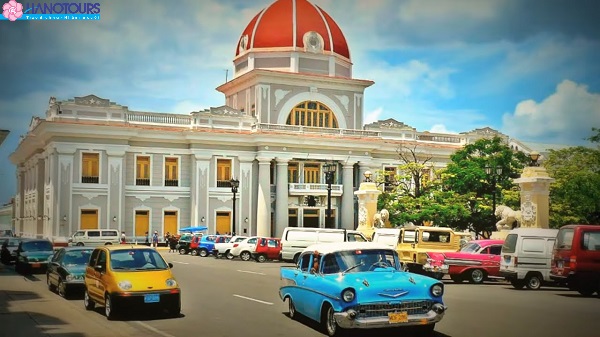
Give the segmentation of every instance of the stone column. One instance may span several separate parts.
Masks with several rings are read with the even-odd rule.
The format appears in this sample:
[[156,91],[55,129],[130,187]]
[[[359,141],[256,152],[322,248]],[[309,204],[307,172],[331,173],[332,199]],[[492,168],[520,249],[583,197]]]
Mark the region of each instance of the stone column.
[[[191,192],[191,226],[207,226],[209,217],[208,210],[208,176],[211,156],[195,153],[192,157],[193,163],[192,161]],[[205,222],[200,221],[204,216]]]
[[270,236],[271,213],[270,192],[270,164],[271,158],[261,157],[257,157],[259,167],[258,172],[258,189],[257,212],[257,217],[256,221],[257,227],[257,236]]
[[285,228],[288,227],[289,220],[288,201],[289,197],[288,178],[288,159],[282,158],[277,158],[277,162],[276,167],[277,167],[276,178],[276,198],[275,202],[276,206],[275,213],[275,230],[274,237],[281,237]]
[[353,182],[354,178],[353,174],[354,162],[347,162],[343,164],[342,171],[342,177],[343,191],[341,203],[341,212],[339,212],[341,216],[340,228],[347,229],[354,229],[354,191]]
[[520,186],[521,204],[521,213],[522,221],[520,225],[522,227],[545,228],[549,228],[549,188],[554,179],[549,176],[545,168],[536,166],[525,167],[520,178],[513,180]]
[[[81,220],[74,218],[80,214],[75,214],[72,209],[72,188],[74,172],[73,171],[74,158],[75,150],[70,148],[57,148],[58,156],[58,180],[57,184],[58,190],[58,196],[56,200],[56,213],[55,213],[59,220],[59,236],[70,236],[73,232],[79,228],[79,221]],[[62,219],[66,216],[66,220]]]
[[378,195],[382,193],[382,192],[378,190],[376,184],[372,182],[363,182],[360,186],[359,190],[353,193],[358,196],[359,210],[359,223],[357,229],[370,239],[375,231],[373,224],[373,220],[374,216],[377,212],[377,201]]
[[[254,201],[253,196],[254,198],[253,165],[254,157],[239,156],[240,166],[240,177],[239,200],[238,213],[240,215],[237,220],[240,225],[240,229],[236,227],[236,233],[247,236],[252,235],[252,225],[254,222],[254,209],[252,206]],[[245,219],[249,219],[246,223]]]
[[[125,183],[124,176],[124,159],[125,151],[120,149],[107,149],[108,165],[108,187],[107,210],[107,221],[106,228],[118,229],[120,231],[126,231],[128,236],[133,236],[132,228],[124,228],[124,211],[123,206],[124,202],[124,192],[123,187]],[[101,222],[100,224],[100,228],[104,228]],[[116,217],[116,221],[112,220]]]

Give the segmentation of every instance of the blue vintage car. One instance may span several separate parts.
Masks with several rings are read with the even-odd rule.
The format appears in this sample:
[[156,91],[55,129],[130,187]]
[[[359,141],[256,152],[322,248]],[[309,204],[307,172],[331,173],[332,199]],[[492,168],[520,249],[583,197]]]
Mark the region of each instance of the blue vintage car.
[[345,329],[366,329],[411,326],[416,326],[425,333],[433,333],[435,324],[443,318],[446,308],[442,300],[444,285],[440,281],[424,276],[401,271],[399,259],[395,250],[386,245],[370,242],[345,242],[312,245],[302,252],[295,267],[281,267],[280,274],[283,283],[279,292],[281,299],[288,302],[290,318],[296,318],[299,313],[320,323],[328,336],[337,336]]

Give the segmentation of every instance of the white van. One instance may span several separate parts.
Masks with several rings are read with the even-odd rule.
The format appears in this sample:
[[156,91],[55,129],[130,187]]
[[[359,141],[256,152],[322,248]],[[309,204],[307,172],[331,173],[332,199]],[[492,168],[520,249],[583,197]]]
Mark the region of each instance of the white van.
[[287,227],[284,230],[281,240],[282,249],[281,250],[281,259],[284,261],[291,261],[296,262],[298,257],[303,250],[309,246],[317,243],[330,242],[339,242],[352,241],[365,242],[369,240],[360,232],[355,230],[317,228]]
[[511,282],[514,288],[521,289],[525,286],[529,289],[539,289],[542,284],[546,282],[553,282],[550,278],[551,260],[554,243],[558,233],[558,229],[520,228],[510,231],[504,242],[501,253],[500,276]]
[[110,229],[96,229],[92,230],[80,230],[75,232],[69,239],[69,245],[74,246],[95,246],[116,244],[120,244],[120,238],[118,230]]

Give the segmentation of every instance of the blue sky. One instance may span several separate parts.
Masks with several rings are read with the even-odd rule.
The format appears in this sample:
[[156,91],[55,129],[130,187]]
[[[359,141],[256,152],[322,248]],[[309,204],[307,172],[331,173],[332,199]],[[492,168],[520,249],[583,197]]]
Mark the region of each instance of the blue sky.
[[[337,21],[348,41],[354,66],[354,77],[376,81],[365,93],[365,117],[368,122],[392,117],[422,131],[462,132],[487,125],[524,141],[573,145],[584,144],[593,127],[600,127],[600,26],[597,22],[600,1],[590,0],[313,0]],[[0,149],[0,203],[8,201],[15,191],[14,168],[8,159],[33,116],[43,117],[50,95],[62,100],[91,93],[137,110],[183,113],[224,104],[224,97],[213,89],[225,81],[225,68],[231,70],[235,48],[242,31],[255,14],[273,0],[222,0],[182,1],[127,0],[123,1],[101,1],[101,20],[84,22],[64,21],[44,22],[0,21],[0,129],[10,129],[11,133]]]

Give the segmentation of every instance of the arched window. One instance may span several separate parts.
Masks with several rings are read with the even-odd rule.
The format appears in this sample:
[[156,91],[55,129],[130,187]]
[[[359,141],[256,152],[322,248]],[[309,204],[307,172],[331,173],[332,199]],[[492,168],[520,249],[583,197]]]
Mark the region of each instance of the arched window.
[[288,117],[286,123],[288,125],[298,125],[315,127],[334,128],[338,128],[338,124],[334,114],[329,108],[320,102],[310,101],[305,101],[293,108]]

